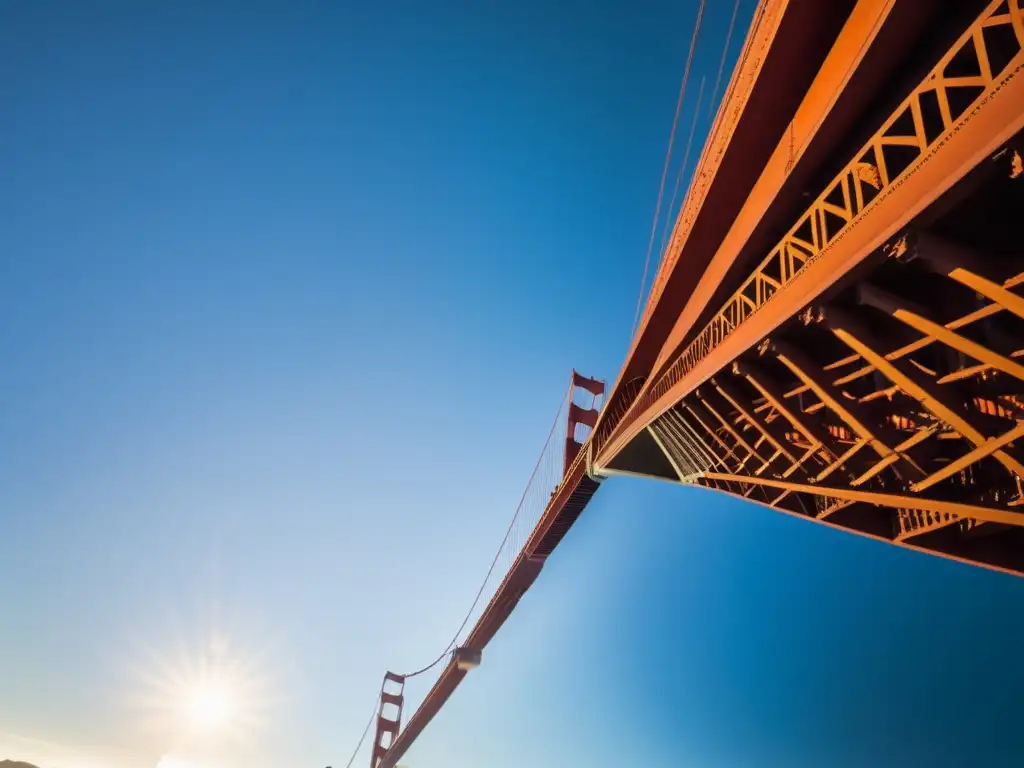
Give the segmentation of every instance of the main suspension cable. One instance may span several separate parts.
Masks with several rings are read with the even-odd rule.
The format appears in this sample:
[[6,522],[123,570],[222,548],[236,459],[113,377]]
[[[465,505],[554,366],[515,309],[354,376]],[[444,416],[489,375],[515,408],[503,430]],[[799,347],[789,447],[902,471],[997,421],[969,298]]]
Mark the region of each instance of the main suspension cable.
[[469,622],[483,594],[518,519],[528,492],[545,456],[552,437],[559,423],[566,401],[564,400],[558,409],[543,448],[539,456],[517,506],[515,513],[510,523],[471,605],[462,622],[449,643],[442,653],[428,665],[415,671],[401,676],[407,679],[418,676],[425,673],[444,660],[457,644],[459,637]]
[[[413,672],[400,676],[407,679],[424,674],[444,660],[456,645],[459,637],[471,618],[483,594],[487,584],[496,566],[505,545],[518,519],[528,492],[546,454],[569,398],[564,398],[557,411],[540,455],[535,465],[506,532],[470,608],[455,634],[445,649],[436,659],[426,666]],[[378,713],[380,694],[375,699],[374,709],[351,756],[346,764],[346,768],[350,768],[358,754]]]
[[346,768],[350,768],[358,754],[373,723],[378,713],[380,698],[378,693],[371,715],[353,752],[346,765]]

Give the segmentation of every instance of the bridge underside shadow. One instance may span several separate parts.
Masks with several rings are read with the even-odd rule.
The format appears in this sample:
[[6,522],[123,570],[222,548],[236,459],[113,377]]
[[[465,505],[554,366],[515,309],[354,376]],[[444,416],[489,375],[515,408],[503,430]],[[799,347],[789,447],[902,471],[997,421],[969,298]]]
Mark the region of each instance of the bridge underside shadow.
[[[810,176],[800,206],[782,195],[789,168],[743,204],[775,222],[773,240],[757,240],[758,254],[743,254],[721,241],[722,266],[708,280],[718,298],[704,309],[697,298],[649,310],[652,317],[674,307],[678,317],[671,334],[649,343],[661,344],[656,364],[643,370],[635,364],[624,384],[614,390],[591,447],[591,472],[648,476],[728,493],[786,513],[892,543],[1016,574],[1024,573],[1024,239],[1024,3],[992,1],[960,5],[961,16],[942,16],[942,35],[930,35],[893,73],[876,105],[863,104],[854,141],[835,145],[832,161]],[[840,36],[851,44],[860,32],[850,26]],[[827,82],[832,68],[827,64],[814,82]],[[841,62],[845,47],[837,43],[831,55]]]
[[672,462],[649,430],[645,430],[628,443],[622,451],[613,458],[605,468],[606,473],[652,477],[657,479],[678,481],[680,477],[674,468]]
[[[733,495],[765,508],[885,542],[1018,575],[1024,574],[1024,156],[1024,0],[760,0],[743,49],[696,167],[623,367],[606,399],[602,383],[573,374],[566,435],[547,443],[531,480],[500,550],[512,560],[507,570],[489,571],[478,601],[494,571],[497,586],[467,635],[461,631],[433,665],[397,678],[403,680],[447,663],[401,733],[401,711],[384,715],[401,694],[382,696],[371,768],[392,768],[453,693],[580,515],[606,475],[636,475]],[[522,509],[531,509],[524,539],[518,533]],[[573,405],[573,391],[582,389],[591,397]]]
[[1014,138],[858,267],[759,342],[724,365],[646,423],[609,461],[595,463],[595,473],[637,475],[720,491],[780,511],[898,545],[1014,573],[1024,573],[1024,363],[1024,251],[1019,244],[1019,217],[1024,214],[1024,176],[1019,169],[1021,136]]

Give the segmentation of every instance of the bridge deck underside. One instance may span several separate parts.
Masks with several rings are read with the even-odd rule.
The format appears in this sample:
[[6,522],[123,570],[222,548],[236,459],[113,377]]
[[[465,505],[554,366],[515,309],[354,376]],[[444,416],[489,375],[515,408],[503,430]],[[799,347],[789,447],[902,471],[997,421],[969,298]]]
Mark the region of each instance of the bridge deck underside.
[[[818,301],[653,420],[646,428],[680,481],[740,496],[767,506],[891,542],[1019,573],[1024,571],[1024,250],[1020,247],[1019,218],[1024,209],[1024,178],[1012,178],[1018,158],[1011,145],[918,218],[901,238],[877,254]],[[664,471],[641,451],[619,454],[607,467],[664,477]]]
[[[685,394],[825,292],[840,278],[905,229],[1024,127],[1024,0],[992,0],[973,21],[960,20],[953,28],[964,31],[945,52],[930,49],[914,60],[912,75],[917,84],[905,92],[907,77],[895,76],[894,87],[904,98],[885,118],[871,109],[864,119],[874,132],[862,145],[835,149],[848,163],[829,181],[822,180],[804,195],[813,202],[790,222],[790,227],[742,283],[706,323],[683,331],[688,343],[669,357],[658,374],[621,380],[594,434],[594,454],[603,465],[654,418]],[[686,314],[688,307],[675,305],[674,312]]]
[[631,404],[609,411],[591,449],[597,471],[637,473],[664,478],[667,460],[677,481],[741,496],[772,508],[892,542],[1024,574],[1024,253],[1019,222],[1024,212],[1024,77],[1024,0],[994,0],[987,4],[860,149],[850,148],[847,163],[724,304],[654,380],[638,383]]

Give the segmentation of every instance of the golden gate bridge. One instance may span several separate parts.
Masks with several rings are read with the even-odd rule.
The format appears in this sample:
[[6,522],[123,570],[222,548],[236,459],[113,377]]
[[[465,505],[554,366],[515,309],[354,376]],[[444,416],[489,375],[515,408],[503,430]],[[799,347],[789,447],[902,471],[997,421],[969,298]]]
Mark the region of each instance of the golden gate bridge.
[[[760,0],[669,238],[622,367],[613,386],[575,372],[524,494],[467,617],[436,661],[412,673],[387,673],[363,738],[372,730],[370,768],[393,768],[467,675],[605,479],[618,475],[645,477],[737,496],[769,509],[894,545],[1018,576],[1024,571],[1024,189],[1024,0]],[[433,685],[403,724],[407,680],[434,674]],[[704,6],[701,2],[680,95],[682,101]]]

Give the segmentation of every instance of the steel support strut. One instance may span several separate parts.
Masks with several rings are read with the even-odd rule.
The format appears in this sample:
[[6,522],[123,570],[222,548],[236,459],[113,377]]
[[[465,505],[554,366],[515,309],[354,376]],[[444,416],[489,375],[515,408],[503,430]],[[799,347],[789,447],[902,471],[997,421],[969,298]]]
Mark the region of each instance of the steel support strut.
[[[595,453],[597,470],[608,467],[641,430],[648,430],[682,482],[739,496],[776,509],[873,537],[1013,573],[1024,573],[1024,340],[1024,261],[1013,215],[998,217],[987,210],[1024,202],[1021,175],[1004,170],[1005,147],[1024,126],[1024,0],[990,3],[806,210],[784,236],[655,381],[650,382]],[[617,469],[644,475],[644,466],[624,466]]]
[[[598,464],[605,464],[651,421],[790,318],[883,245],[1024,127],[1024,13],[1018,0],[993,0],[838,174],[712,318],[694,337],[659,378],[649,384],[614,426],[604,424],[598,435]],[[973,271],[961,265],[953,279],[972,280]],[[1019,309],[1020,298],[1001,293],[1001,298]]]

